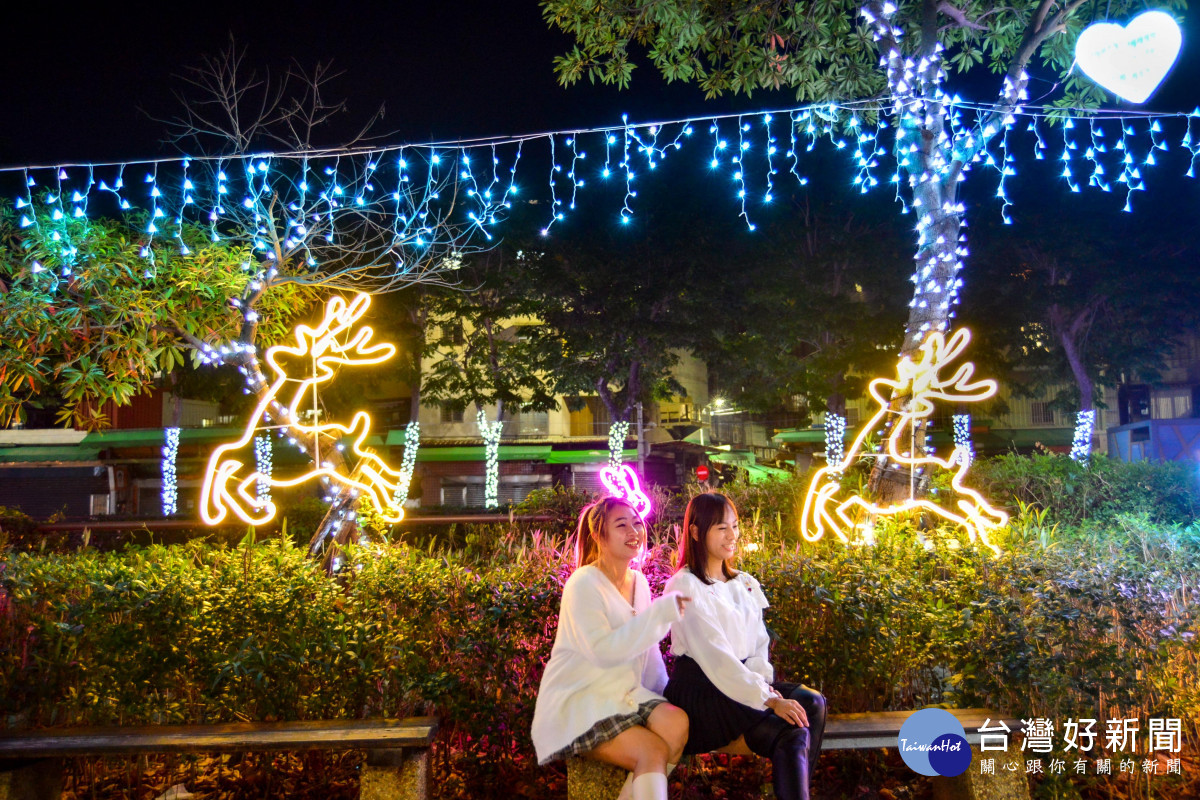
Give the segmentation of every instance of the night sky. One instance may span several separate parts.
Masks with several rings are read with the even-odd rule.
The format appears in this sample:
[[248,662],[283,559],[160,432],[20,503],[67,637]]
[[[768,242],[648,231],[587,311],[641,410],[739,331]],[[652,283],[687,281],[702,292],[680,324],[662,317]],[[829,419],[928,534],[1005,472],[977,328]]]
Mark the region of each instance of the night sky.
[[[648,65],[636,70],[631,90],[582,84],[563,90],[553,77],[552,58],[570,47],[568,37],[547,27],[535,0],[377,4],[299,2],[284,4],[214,2],[180,5],[176,11],[134,12],[128,5],[92,4],[91,10],[75,11],[54,3],[22,3],[6,12],[5,77],[0,89],[0,165],[120,161],[175,153],[162,143],[163,125],[146,116],[168,117],[177,107],[171,95],[173,76],[205,54],[220,52],[232,33],[257,65],[279,68],[294,59],[306,66],[329,58],[345,74],[330,90],[350,99],[344,132],[332,130],[330,146],[382,103],[388,109],[382,127],[391,142],[415,142],[617,124],[623,111],[639,122],[710,114],[720,111],[785,107],[795,102],[790,91],[709,101],[692,85],[667,86]],[[1191,11],[1182,59],[1150,107],[1189,111],[1200,102],[1200,51],[1197,47],[1200,12]],[[989,78],[975,99],[990,99],[995,90]]]
[[649,67],[639,70],[631,91],[583,84],[566,90],[556,85],[552,57],[568,48],[568,37],[548,28],[535,1],[505,2],[436,2],[381,4],[331,3],[224,3],[186,4],[188,18],[136,13],[109,4],[81,14],[47,4],[21,4],[6,25],[22,37],[6,36],[5,59],[10,68],[0,90],[4,121],[0,129],[0,165],[70,161],[115,161],[174,153],[161,142],[164,127],[141,111],[165,118],[178,108],[170,91],[182,85],[171,77],[227,45],[231,32],[254,63],[279,69],[295,58],[303,67],[330,58],[343,74],[329,92],[347,97],[351,105],[342,136],[383,103],[387,110],[381,129],[393,133],[390,142],[416,142],[620,123],[621,112],[645,121],[731,109],[793,104],[791,94],[706,103],[697,87],[679,85],[668,88]]

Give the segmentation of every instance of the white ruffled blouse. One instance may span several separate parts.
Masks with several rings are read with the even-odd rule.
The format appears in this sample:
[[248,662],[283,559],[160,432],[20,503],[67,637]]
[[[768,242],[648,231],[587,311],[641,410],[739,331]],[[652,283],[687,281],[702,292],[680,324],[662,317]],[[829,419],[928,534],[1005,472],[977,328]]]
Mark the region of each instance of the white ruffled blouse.
[[744,572],[725,582],[717,581],[706,585],[686,567],[675,573],[664,589],[692,597],[685,616],[671,625],[671,653],[677,656],[686,655],[695,660],[712,683],[722,692],[733,700],[756,709],[765,709],[767,700],[772,696],[770,685],[774,679],[774,670],[769,661],[769,636],[763,620],[763,611],[769,604],[757,580]]
[[544,763],[604,718],[634,712],[642,702],[661,697],[667,678],[658,644],[666,635],[671,623],[680,619],[675,593],[667,593],[652,602],[646,577],[636,570],[633,606],[595,565],[577,568],[564,585],[555,641],[539,687],[531,733],[539,763]]

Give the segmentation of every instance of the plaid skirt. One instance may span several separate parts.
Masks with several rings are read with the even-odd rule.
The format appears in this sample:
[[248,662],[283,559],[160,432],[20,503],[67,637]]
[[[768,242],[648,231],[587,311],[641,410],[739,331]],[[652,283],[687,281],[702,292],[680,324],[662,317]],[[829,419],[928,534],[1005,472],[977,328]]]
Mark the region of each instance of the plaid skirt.
[[610,716],[599,721],[569,744],[540,763],[545,764],[553,761],[586,754],[598,746],[617,737],[620,733],[637,726],[646,726],[654,708],[667,701],[659,698],[654,698],[640,704],[634,712]]

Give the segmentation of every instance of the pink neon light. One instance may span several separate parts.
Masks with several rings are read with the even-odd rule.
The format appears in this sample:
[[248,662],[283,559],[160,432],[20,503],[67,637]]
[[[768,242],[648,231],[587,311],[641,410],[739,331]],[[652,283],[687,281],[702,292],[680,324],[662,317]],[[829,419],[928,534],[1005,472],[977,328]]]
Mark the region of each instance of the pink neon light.
[[600,471],[600,479],[612,496],[626,500],[630,503],[638,515],[644,519],[649,513],[651,509],[651,501],[642,489],[638,476],[629,465],[622,465],[618,468],[607,466]]

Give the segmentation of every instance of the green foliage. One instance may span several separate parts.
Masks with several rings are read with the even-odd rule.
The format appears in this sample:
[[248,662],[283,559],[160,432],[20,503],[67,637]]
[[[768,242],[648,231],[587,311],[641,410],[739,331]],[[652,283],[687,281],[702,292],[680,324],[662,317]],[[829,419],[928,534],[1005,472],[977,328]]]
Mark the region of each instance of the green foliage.
[[[153,387],[156,375],[184,365],[190,350],[193,364],[198,361],[193,346],[200,341],[213,343],[237,338],[243,318],[227,305],[228,298],[239,296],[250,278],[241,265],[255,259],[247,248],[224,242],[212,242],[209,230],[185,224],[180,241],[169,236],[150,241],[146,235],[118,221],[69,217],[56,222],[39,215],[36,224],[19,231],[6,214],[0,216],[0,283],[6,287],[4,298],[6,336],[0,339],[0,427],[23,420],[23,403],[46,402],[47,396],[61,399],[60,423],[90,430],[107,426],[100,406],[110,400],[121,406]],[[266,292],[259,304],[259,336],[267,343],[285,336],[294,315],[303,311],[314,295],[312,289],[289,283]],[[141,257],[142,248],[150,249],[152,258]],[[181,242],[190,250],[182,254]]]
[[544,527],[568,533],[573,531],[583,507],[597,499],[594,494],[571,487],[557,485],[549,488],[535,489],[513,509],[514,514],[525,516],[548,516],[553,519]]
[[1018,394],[1048,399],[1067,419],[1103,396],[1100,387],[1161,380],[1181,342],[1196,325],[1200,298],[1189,268],[1200,245],[1200,235],[1182,216],[1191,205],[1173,192],[1147,199],[1138,206],[1138,220],[1086,199],[1063,206],[1053,195],[1018,198],[1022,212],[1010,228],[989,215],[980,220],[971,237],[986,244],[973,250],[974,278],[966,288],[961,322],[979,334],[972,345],[972,361]]
[[10,548],[19,549],[29,549],[34,543],[37,523],[34,519],[17,509],[0,506],[0,553]]
[[[560,590],[572,559],[564,538],[587,495],[569,490],[535,495],[518,512],[553,514],[555,520],[525,529],[510,525],[465,528],[454,549],[377,544],[348,548],[345,565],[333,581],[285,538],[224,548],[204,542],[56,556],[9,552],[0,571],[0,710],[13,725],[90,724],[382,716],[436,713],[445,721],[433,765],[438,797],[539,796],[561,789],[561,768],[536,768],[527,736],[537,687],[553,641]],[[765,620],[777,638],[771,656],[781,677],[821,688],[835,713],[913,708],[930,703],[984,706],[1022,717],[1181,717],[1186,741],[1194,742],[1200,713],[1200,529],[1174,519],[1188,504],[1171,487],[1180,474],[1173,465],[1092,464],[1090,470],[1071,471],[1069,459],[1004,457],[977,464],[983,474],[1006,475],[1016,490],[1084,494],[1064,511],[1021,505],[999,557],[932,530],[917,534],[907,521],[877,525],[875,546],[848,548],[834,541],[797,542],[793,510],[805,479],[726,487],[740,509],[747,549],[739,566],[759,578],[771,603]],[[646,575],[656,593],[672,570],[675,503],[654,525]],[[705,798],[720,796],[720,787],[762,784],[755,761],[689,791]],[[1059,523],[1060,513],[1082,515],[1083,525]],[[1097,473],[1105,478],[1089,488],[1077,485]]]
[[480,408],[499,403],[505,411],[546,411],[558,405],[541,357],[523,334],[524,328],[534,322],[538,307],[527,287],[517,277],[521,267],[506,250],[494,250],[471,259],[459,275],[472,289],[444,288],[427,292],[424,298],[427,320],[424,356],[432,361],[422,377],[422,402],[461,410],[472,404]]
[[1066,526],[1077,526],[1084,523],[1110,525],[1121,514],[1146,514],[1153,522],[1189,524],[1200,514],[1200,490],[1194,465],[1189,463],[1137,461],[1127,463],[1097,455],[1083,464],[1061,455],[1004,455],[979,461],[972,465],[968,481],[991,499],[1015,512],[1020,502],[1048,513],[1048,521]]
[[[868,27],[860,17],[862,1],[836,0],[784,4],[673,0],[635,0],[629,3],[606,0],[541,0],[544,20],[574,37],[571,52],[555,59],[554,70],[564,86],[582,79],[627,87],[634,69],[634,52],[642,52],[668,82],[681,81],[697,84],[707,96],[791,88],[799,101],[816,102],[880,97],[886,89],[883,75],[878,66],[879,52]],[[1028,31],[1049,20],[1051,33],[1040,41],[1032,64],[1049,73],[1062,76],[1064,94],[1055,103],[1067,107],[1096,108],[1104,99],[1103,91],[1071,69],[1075,39],[1094,14],[1083,0],[1050,2],[1044,19],[1035,14],[1041,3],[1025,0],[1000,6],[981,0],[952,3],[901,2],[893,22],[907,34],[899,41],[908,56],[929,45],[927,30],[944,46],[947,71],[960,73],[982,68],[1004,74],[1021,55]],[[1106,5],[1107,17],[1118,20],[1143,7],[1140,3],[1121,0]],[[1185,9],[1184,0],[1171,0],[1160,5],[1167,9]],[[934,12],[931,21],[925,18],[927,8]]]
[[[528,732],[538,682],[552,644],[559,598],[570,555],[519,534],[492,537],[493,551],[473,558],[451,552],[430,556],[400,545],[351,548],[339,580],[331,580],[285,540],[223,548],[201,544],[62,556],[10,555],[0,576],[0,712],[19,725],[173,722],[440,714],[444,721],[434,783],[441,797],[500,796],[555,781],[556,772],[535,767]],[[873,548],[845,548],[833,542],[799,548],[769,546],[744,556],[741,566],[759,578],[771,602],[766,621],[777,637],[772,656],[781,677],[820,687],[835,713],[910,708],[927,703],[982,705],[1022,716],[1180,716],[1192,737],[1200,703],[1197,567],[1163,556],[1168,531],[1147,522],[1142,533],[1157,556],[1153,563],[1112,562],[1096,547],[1015,549],[998,558],[971,547],[920,546],[906,533],[884,533]],[[670,547],[654,549],[647,571],[656,588],[670,571]],[[1200,541],[1174,543],[1195,561]]]

